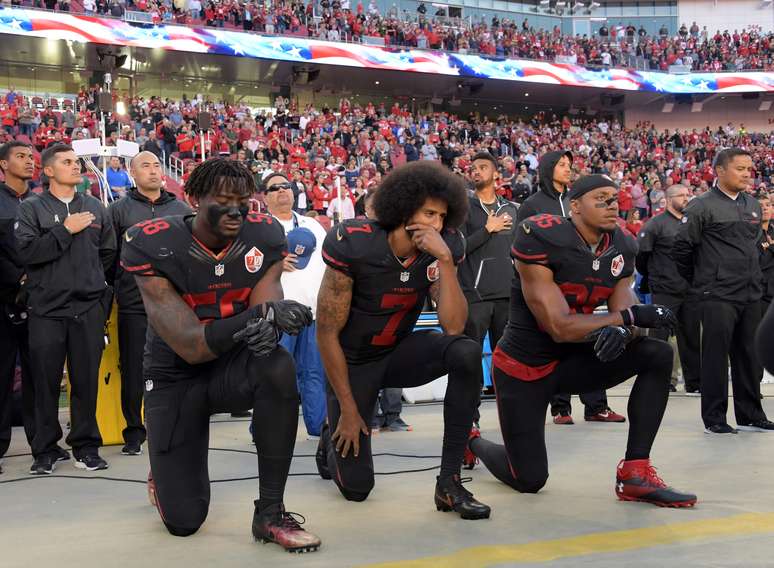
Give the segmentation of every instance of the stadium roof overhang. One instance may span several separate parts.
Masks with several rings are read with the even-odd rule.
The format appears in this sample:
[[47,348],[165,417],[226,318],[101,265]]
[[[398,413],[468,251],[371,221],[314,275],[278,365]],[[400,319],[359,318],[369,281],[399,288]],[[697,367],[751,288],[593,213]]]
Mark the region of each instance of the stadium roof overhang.
[[149,74],[175,79],[186,77],[232,83],[286,85],[334,94],[439,99],[455,102],[475,100],[485,104],[528,105],[608,109],[652,102],[662,97],[681,96],[697,101],[719,94],[774,92],[774,72],[673,75],[619,70],[593,71],[574,65],[518,60],[508,60],[421,50],[389,50],[378,47],[181,26],[154,26],[131,24],[122,20],[2,7],[0,11],[0,33],[13,34],[0,43],[0,61],[85,70],[100,69],[98,46],[117,46],[130,55],[124,70],[138,76]]

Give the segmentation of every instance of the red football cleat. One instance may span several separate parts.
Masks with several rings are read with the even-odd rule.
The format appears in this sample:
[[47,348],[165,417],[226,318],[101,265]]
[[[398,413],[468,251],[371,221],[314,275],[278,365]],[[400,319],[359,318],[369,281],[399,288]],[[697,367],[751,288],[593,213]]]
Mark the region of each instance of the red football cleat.
[[470,443],[473,439],[481,437],[480,430],[475,426],[473,426],[470,431],[469,435],[468,444],[466,444],[465,450],[463,458],[463,468],[465,469],[472,470],[479,462],[478,458],[475,455],[470,448]]
[[573,425],[574,423],[571,415],[567,413],[559,413],[553,417],[554,424],[561,425]]
[[149,470],[147,481],[147,490],[149,501],[151,505],[158,508],[156,494],[156,490],[155,483],[152,476],[152,472]]
[[649,458],[639,460],[621,460],[617,466],[615,491],[619,499],[625,501],[640,501],[663,507],[681,508],[692,507],[697,503],[697,495],[680,492],[670,487],[657,475],[656,470],[650,463]]
[[584,416],[586,421],[598,422],[602,422],[621,423],[626,421],[626,418],[622,415],[618,414],[608,407],[605,410],[593,415],[589,416]]
[[287,552],[309,552],[318,550],[321,545],[320,538],[300,527],[305,522],[305,518],[299,514],[285,511],[283,504],[274,505],[259,512],[257,501],[252,526],[252,532],[255,540],[261,540],[265,543],[272,542],[281,545]]

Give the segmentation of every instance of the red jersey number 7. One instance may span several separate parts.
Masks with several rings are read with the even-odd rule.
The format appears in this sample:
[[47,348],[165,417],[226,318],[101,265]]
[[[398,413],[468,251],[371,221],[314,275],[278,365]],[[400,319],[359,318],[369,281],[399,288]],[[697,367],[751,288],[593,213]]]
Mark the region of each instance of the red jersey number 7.
[[401,309],[391,315],[385,326],[381,332],[372,338],[371,344],[375,346],[389,346],[394,344],[397,338],[395,334],[402,320],[411,309],[415,307],[418,297],[417,293],[409,294],[386,294],[382,296],[381,304],[381,308],[387,309],[397,307]]

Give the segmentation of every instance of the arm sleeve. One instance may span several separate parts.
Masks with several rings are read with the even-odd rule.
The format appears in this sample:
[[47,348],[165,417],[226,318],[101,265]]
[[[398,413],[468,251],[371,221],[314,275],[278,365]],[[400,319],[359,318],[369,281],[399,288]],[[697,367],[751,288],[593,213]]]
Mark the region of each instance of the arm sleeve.
[[71,245],[73,237],[63,224],[57,224],[49,231],[44,233],[38,225],[33,205],[29,199],[20,205],[15,232],[15,237],[20,258],[25,265],[35,265],[48,263],[59,258]]
[[121,250],[121,257],[120,264],[122,269],[135,276],[141,277],[152,276],[159,276],[169,278],[160,263],[156,262],[149,246],[151,241],[143,232],[141,227],[133,226],[128,229],[124,234]]
[[444,235],[444,240],[449,248],[455,265],[459,265],[465,258],[467,249],[466,240],[467,240],[462,232],[452,229],[448,229]]
[[687,207],[683,218],[683,222],[680,227],[676,236],[672,252],[672,257],[675,262],[678,273],[689,283],[693,282],[693,275],[694,269],[693,260],[694,250],[700,242],[703,230],[703,216],[704,212],[703,207],[698,201],[692,201]]
[[12,288],[18,285],[18,280],[16,279],[22,264],[16,253],[14,238],[14,218],[0,218],[0,287],[5,288]]
[[463,226],[463,230],[465,237],[466,249],[466,253],[470,254],[479,248],[490,239],[491,235],[484,226],[476,228],[472,223],[470,212],[468,218]]

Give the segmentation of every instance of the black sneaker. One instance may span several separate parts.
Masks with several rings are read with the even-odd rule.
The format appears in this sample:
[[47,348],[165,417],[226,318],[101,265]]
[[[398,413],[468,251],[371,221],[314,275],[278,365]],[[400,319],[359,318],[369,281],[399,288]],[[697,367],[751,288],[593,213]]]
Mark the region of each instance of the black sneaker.
[[30,469],[30,475],[47,475],[52,474],[55,467],[55,458],[51,455],[46,454],[35,458]]
[[669,388],[670,393],[672,393],[677,392],[677,388],[676,385],[670,383]]
[[692,388],[686,387],[685,392],[687,396],[695,397],[699,397],[701,396],[701,392],[699,388]]
[[56,462],[65,461],[69,460],[71,456],[69,452],[63,448],[58,445],[54,451],[54,457]]
[[446,512],[449,511],[454,511],[460,514],[461,518],[472,520],[489,518],[491,511],[490,507],[477,501],[473,496],[473,494],[465,489],[462,484],[465,481],[470,481],[472,478],[461,479],[459,475],[455,475],[443,480],[437,476],[437,481],[434,499],[437,510]]
[[76,468],[83,469],[90,471],[103,470],[108,468],[108,463],[96,453],[94,454],[87,454],[76,458],[74,464]]
[[233,412],[231,413],[231,417],[234,418],[247,418],[252,417],[252,412],[248,410],[249,411]]
[[737,434],[738,430],[734,428],[727,424],[715,424],[705,428],[705,433],[710,434]]
[[406,423],[399,417],[397,418],[386,424],[380,429],[383,431],[393,432],[406,431],[411,431],[414,429]]
[[740,431],[757,432],[761,432],[774,431],[774,423],[766,419],[761,420],[746,424],[738,424],[737,429]]
[[330,431],[329,426],[326,422],[322,428],[319,442],[315,457],[318,471],[319,474],[322,479],[328,480],[332,479],[329,469],[327,459],[328,449],[330,442]]
[[121,451],[122,455],[134,456],[142,454],[142,446],[140,442],[127,442],[123,447]]

